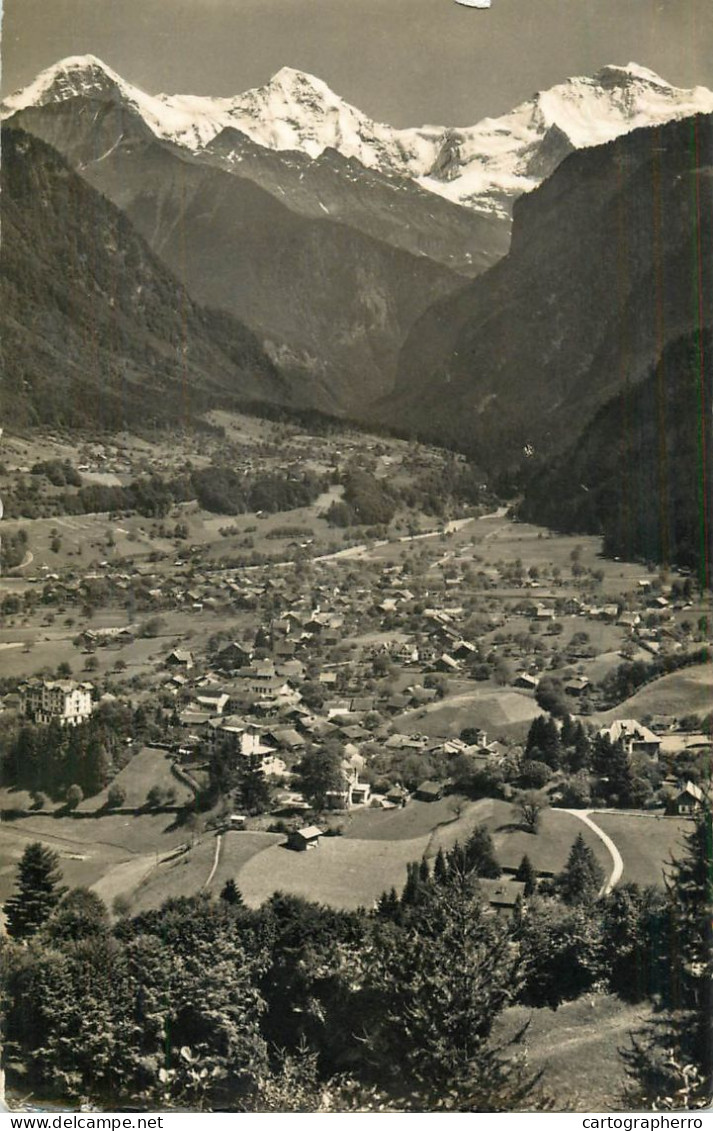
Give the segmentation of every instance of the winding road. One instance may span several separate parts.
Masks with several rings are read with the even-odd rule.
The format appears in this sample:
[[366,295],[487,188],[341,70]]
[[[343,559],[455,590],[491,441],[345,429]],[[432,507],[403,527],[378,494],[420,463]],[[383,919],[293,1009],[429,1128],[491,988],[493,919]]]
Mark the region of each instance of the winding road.
[[613,862],[613,868],[608,880],[603,885],[599,893],[600,896],[607,895],[618,883],[623,873],[624,863],[620,853],[615,843],[590,817],[592,810],[584,810],[568,809],[567,812],[584,822],[602,841],[608,850]]

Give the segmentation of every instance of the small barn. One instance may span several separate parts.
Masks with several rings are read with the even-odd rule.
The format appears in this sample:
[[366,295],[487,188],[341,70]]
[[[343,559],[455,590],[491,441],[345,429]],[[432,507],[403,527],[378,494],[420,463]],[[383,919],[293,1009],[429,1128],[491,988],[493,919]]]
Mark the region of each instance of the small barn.
[[487,899],[490,909],[500,916],[507,916],[511,915],[519,899],[524,897],[525,884],[514,880],[488,879],[480,878],[479,883],[483,895]]
[[590,682],[588,678],[584,676],[578,676],[570,679],[564,684],[565,692],[570,695],[576,697],[582,696],[590,687]]
[[386,800],[393,805],[403,808],[408,803],[410,796],[409,792],[402,786],[397,784],[390,789],[386,794]]
[[513,681],[513,686],[533,691],[537,688],[539,682],[538,678],[525,672],[519,672]]
[[315,826],[307,826],[297,830],[294,830],[288,834],[287,847],[297,851],[303,851],[319,846],[320,838],[324,835],[322,830]]
[[417,788],[415,792],[415,796],[417,800],[432,802],[442,799],[444,789],[443,784],[435,781],[428,780],[421,783]]

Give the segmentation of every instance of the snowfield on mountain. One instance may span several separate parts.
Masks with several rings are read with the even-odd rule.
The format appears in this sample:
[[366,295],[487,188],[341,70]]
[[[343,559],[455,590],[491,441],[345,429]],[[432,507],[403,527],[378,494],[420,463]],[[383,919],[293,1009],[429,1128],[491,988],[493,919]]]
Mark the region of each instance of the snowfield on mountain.
[[607,142],[633,129],[713,110],[713,92],[700,86],[688,90],[674,87],[649,69],[635,64],[606,66],[592,77],[574,77],[535,95],[506,114],[464,127],[430,125],[402,130],[374,121],[339,97],[319,78],[285,66],[265,85],[231,97],[147,93],[128,82],[93,55],[69,57],[42,72],[32,84],[3,101],[2,114],[6,118],[18,111],[79,97],[115,100],[139,115],[156,136],[198,153],[224,130],[232,129],[268,150],[299,152],[314,160],[330,149],[379,172],[416,181],[424,189],[477,211],[508,217],[516,197],[537,187],[570,151]]

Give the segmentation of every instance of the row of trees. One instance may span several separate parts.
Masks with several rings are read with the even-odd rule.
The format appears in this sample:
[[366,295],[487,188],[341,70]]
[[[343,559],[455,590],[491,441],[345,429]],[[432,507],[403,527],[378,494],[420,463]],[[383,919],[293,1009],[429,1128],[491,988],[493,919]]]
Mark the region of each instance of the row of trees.
[[[78,485],[79,477],[56,460],[36,465],[37,475],[41,472],[59,485],[61,480],[74,488],[51,497],[45,506],[54,514],[76,514],[104,512],[135,512],[150,518],[165,518],[175,504],[196,499],[206,510],[232,515],[257,511],[277,512],[309,505],[316,499],[324,485],[323,479],[313,473],[301,470],[278,472],[247,473],[236,471],[233,466],[218,464],[170,479],[154,474],[138,477],[125,486],[94,483]],[[34,516],[41,505],[31,492],[26,496],[18,491],[7,513]]]

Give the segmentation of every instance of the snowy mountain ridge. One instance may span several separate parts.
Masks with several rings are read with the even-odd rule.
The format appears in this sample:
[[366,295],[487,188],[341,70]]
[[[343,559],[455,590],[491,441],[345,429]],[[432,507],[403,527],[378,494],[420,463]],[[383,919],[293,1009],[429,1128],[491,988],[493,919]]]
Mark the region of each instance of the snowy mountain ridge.
[[42,72],[29,86],[5,99],[1,106],[4,119],[21,110],[79,98],[116,101],[137,113],[156,136],[199,153],[225,129],[235,129],[259,145],[274,151],[298,151],[315,160],[329,148],[389,176],[405,177],[452,202],[491,214],[509,216],[514,199],[538,186],[571,150],[602,144],[636,128],[713,111],[713,92],[701,86],[688,90],[674,87],[649,69],[635,64],[605,66],[593,77],[574,77],[535,95],[506,114],[465,127],[426,126],[401,130],[374,121],[335,94],[321,79],[285,66],[266,84],[233,97],[149,94],[126,81],[98,58],[90,55],[69,57]]

